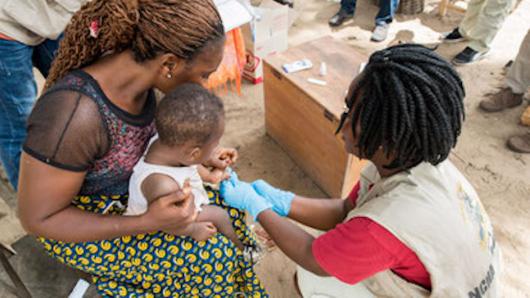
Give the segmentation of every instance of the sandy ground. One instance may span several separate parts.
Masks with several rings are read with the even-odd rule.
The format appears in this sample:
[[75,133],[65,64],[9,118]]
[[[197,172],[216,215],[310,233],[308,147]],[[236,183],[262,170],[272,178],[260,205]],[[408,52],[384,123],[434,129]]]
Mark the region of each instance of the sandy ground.
[[[467,92],[466,102],[467,118],[462,135],[451,159],[465,174],[477,189],[494,225],[497,240],[504,252],[503,297],[530,297],[530,235],[527,231],[530,226],[530,155],[523,155],[510,152],[504,147],[508,135],[527,132],[529,128],[518,125],[523,106],[498,114],[484,114],[477,110],[478,102],[502,85],[503,66],[516,55],[520,43],[530,24],[530,1],[524,0],[517,5],[495,40],[488,59],[458,69],[464,80]],[[307,177],[265,132],[264,119],[262,85],[253,86],[248,84],[243,86],[243,97],[225,96],[228,123],[223,144],[238,147],[241,157],[236,167],[242,178],[248,180],[262,178],[277,186],[288,189],[305,196],[325,197],[324,193]],[[415,17],[397,16],[387,42],[376,44],[369,41],[377,8],[371,0],[359,0],[356,19],[337,30],[331,30],[327,25],[327,20],[338,7],[333,1],[317,0],[297,1],[299,17],[290,31],[290,45],[295,45],[326,35],[331,35],[349,44],[358,51],[368,54],[391,43],[407,41],[433,45],[438,41],[439,34],[455,27],[462,18],[462,14],[450,13],[444,18],[439,17],[433,3],[428,3],[425,13]],[[66,273],[56,273],[63,269],[47,263],[36,269],[28,253],[20,255],[11,260],[22,273],[22,277],[30,283],[30,289],[39,293],[38,297],[58,297],[67,292],[75,280]],[[292,282],[295,265],[277,249],[267,254],[257,270],[272,297],[285,298],[296,297]],[[15,204],[13,196],[5,189],[0,188],[0,196],[4,197],[8,205],[0,203],[0,235],[7,235],[7,231],[20,231],[12,219],[7,221]],[[437,51],[449,59],[466,46],[462,44],[441,45]],[[46,274],[31,274],[35,269],[54,277],[61,276],[69,280],[60,286],[45,287]],[[0,297],[12,297],[8,279],[0,269]],[[25,240],[14,247],[22,251],[37,250]]]

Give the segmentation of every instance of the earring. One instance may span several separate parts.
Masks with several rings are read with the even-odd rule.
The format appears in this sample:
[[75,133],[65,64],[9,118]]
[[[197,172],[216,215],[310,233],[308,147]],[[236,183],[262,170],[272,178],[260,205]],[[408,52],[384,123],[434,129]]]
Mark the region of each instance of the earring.
[[173,78],[172,77],[172,74],[171,73],[167,73],[166,77],[169,79]]

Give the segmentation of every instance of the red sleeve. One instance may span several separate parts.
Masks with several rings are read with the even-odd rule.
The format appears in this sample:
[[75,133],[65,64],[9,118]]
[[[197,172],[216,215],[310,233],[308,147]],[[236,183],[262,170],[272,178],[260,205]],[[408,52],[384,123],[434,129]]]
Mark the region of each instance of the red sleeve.
[[345,223],[340,224],[334,229],[320,236],[313,242],[312,251],[318,264],[329,274],[348,284],[354,284],[372,276],[378,272],[390,269],[403,278],[427,289],[431,288],[430,276],[416,254],[408,247],[382,226],[366,217],[357,217]]
[[358,194],[360,189],[360,181],[358,181],[350,193],[347,198],[349,200],[353,203],[354,207],[356,204],[356,202],[358,198]]
[[320,266],[329,274],[348,284],[354,284],[363,280],[379,272],[392,267],[396,260],[392,254],[384,249],[370,233],[369,228],[374,222],[367,218],[359,217],[342,224],[337,225],[337,227],[317,238],[313,243],[312,249],[315,257]]

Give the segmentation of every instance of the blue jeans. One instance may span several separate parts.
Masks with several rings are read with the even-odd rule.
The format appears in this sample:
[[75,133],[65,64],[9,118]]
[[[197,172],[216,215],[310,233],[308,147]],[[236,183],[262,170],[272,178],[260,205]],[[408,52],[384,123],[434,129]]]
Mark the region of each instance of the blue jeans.
[[19,42],[0,39],[0,156],[1,162],[5,169],[10,182],[16,190],[18,179],[19,164],[21,152],[21,148],[26,136],[26,122],[35,101],[37,93],[37,87],[33,71],[33,65],[46,77],[47,76],[53,59],[58,46],[58,40],[47,40],[36,46],[28,46]]
[[[390,23],[392,22],[394,14],[397,9],[399,4],[399,0],[379,0],[380,9],[375,19],[376,25],[380,25]],[[356,5],[356,0],[341,0],[341,9],[345,11],[349,14],[354,14]]]

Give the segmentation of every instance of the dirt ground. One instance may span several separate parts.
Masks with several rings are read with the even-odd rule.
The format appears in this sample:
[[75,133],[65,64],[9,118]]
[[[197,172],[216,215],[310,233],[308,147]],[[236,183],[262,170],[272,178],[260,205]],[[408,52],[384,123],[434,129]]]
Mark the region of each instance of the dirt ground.
[[[523,106],[498,114],[484,114],[477,109],[478,102],[502,85],[504,65],[516,55],[520,44],[530,25],[530,1],[522,0],[509,17],[495,40],[488,58],[472,65],[457,68],[464,80],[467,93],[466,101],[467,117],[462,135],[451,159],[465,174],[476,188],[493,223],[497,240],[502,249],[504,262],[503,287],[503,297],[530,297],[530,235],[528,231],[530,224],[530,155],[512,153],[504,147],[508,135],[526,133],[530,128],[518,125]],[[225,97],[227,113],[227,126],[223,144],[238,147],[241,156],[236,168],[242,178],[248,180],[262,178],[277,186],[291,190],[302,195],[314,197],[325,197],[324,193],[307,177],[265,132],[262,85],[255,86],[246,84],[241,97],[230,95]],[[298,19],[290,30],[289,41],[291,46],[329,34],[351,45],[356,50],[367,54],[399,41],[436,45],[440,33],[452,30],[464,15],[450,12],[444,19],[439,17],[434,3],[427,3],[426,11],[418,16],[398,16],[392,26],[387,42],[375,44],[369,41],[377,8],[371,0],[359,0],[355,20],[336,30],[330,30],[326,21],[334,13],[338,6],[334,1],[318,0],[298,0],[297,5]],[[76,280],[59,266],[47,263],[36,266],[26,251],[38,251],[26,238],[21,242],[15,243],[15,249],[25,252],[11,260],[38,297],[60,297],[69,291]],[[278,250],[268,253],[257,269],[272,298],[287,298],[296,297],[292,281],[295,265]],[[12,194],[0,188],[0,194],[5,198],[6,205],[0,199],[0,238],[18,239],[22,235],[11,210],[15,204]],[[440,45],[437,51],[449,60],[466,46],[462,44]],[[0,269],[0,297],[12,297],[8,278]],[[43,284],[50,280],[50,276],[66,278],[67,282],[52,286]]]

